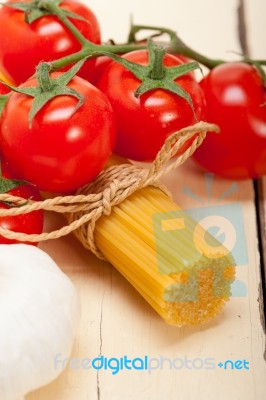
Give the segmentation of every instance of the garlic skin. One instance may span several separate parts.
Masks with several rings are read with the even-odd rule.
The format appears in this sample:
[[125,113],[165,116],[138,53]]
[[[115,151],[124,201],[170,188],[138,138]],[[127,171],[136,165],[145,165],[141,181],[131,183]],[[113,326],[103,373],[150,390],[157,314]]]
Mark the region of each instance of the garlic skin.
[[75,335],[80,316],[80,303],[77,291],[69,279],[58,267],[48,254],[34,246],[22,244],[15,244],[11,245],[0,245],[0,400],[14,400],[21,399],[28,393],[48,383],[55,378],[62,372],[62,368],[56,368],[54,361],[56,354],[60,353],[65,355],[70,356]]

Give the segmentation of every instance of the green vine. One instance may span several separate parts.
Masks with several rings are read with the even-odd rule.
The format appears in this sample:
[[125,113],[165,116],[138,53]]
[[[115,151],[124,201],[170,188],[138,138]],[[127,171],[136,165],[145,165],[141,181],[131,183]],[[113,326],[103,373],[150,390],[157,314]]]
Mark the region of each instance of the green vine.
[[[32,0],[28,2],[3,3],[3,5],[17,9],[24,12],[26,22],[30,24],[45,15],[55,15],[77,40],[81,46],[80,50],[62,58],[49,62],[42,62],[37,66],[35,75],[37,80],[37,87],[18,89],[6,84],[11,90],[26,94],[34,99],[29,118],[31,124],[34,117],[43,106],[55,96],[64,95],[76,96],[77,102],[76,110],[82,105],[83,99],[81,95],[66,85],[76,74],[87,59],[104,55],[121,64],[130,71],[140,80],[140,84],[135,93],[137,98],[148,91],[159,88],[172,92],[186,100],[190,105],[195,116],[194,109],[190,95],[175,82],[177,78],[194,70],[200,68],[199,63],[211,69],[227,61],[217,59],[210,59],[192,49],[183,42],[173,30],[161,27],[132,24],[127,43],[118,45],[113,43],[97,44],[91,42],[79,31],[69,18],[85,19],[60,7],[62,0]],[[117,55],[138,49],[148,49],[149,57],[149,62],[147,66],[141,66]],[[148,38],[147,43],[137,44],[136,34],[143,30],[149,30],[153,32],[152,37],[157,37],[163,34],[168,34],[170,41],[165,45],[156,45]],[[170,53],[181,54],[195,61],[173,67],[164,67],[163,60],[166,50]],[[247,57],[243,56],[241,61],[253,65],[258,69],[266,84],[266,74],[262,67],[266,64],[266,60],[252,60]],[[50,77],[51,72],[73,64],[75,65],[67,72],[55,78]],[[0,99],[0,113],[8,99],[9,95],[2,95]]]

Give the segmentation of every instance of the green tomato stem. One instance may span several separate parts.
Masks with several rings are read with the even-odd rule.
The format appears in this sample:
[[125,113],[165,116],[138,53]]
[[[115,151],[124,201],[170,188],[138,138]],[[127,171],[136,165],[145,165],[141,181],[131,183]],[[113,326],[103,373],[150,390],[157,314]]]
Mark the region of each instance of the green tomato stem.
[[151,71],[150,75],[151,79],[161,79],[164,77],[165,73],[165,68],[163,64],[163,59],[166,52],[166,51],[163,47],[159,46],[154,48],[154,53],[152,58],[151,59]]
[[216,59],[211,59],[197,52],[184,44],[185,43],[181,41],[181,39],[176,36],[175,40],[172,40],[170,44],[169,51],[170,53],[181,54],[196,61],[210,69],[211,69],[226,62],[224,60]]
[[44,8],[49,11],[54,15],[56,15],[61,22],[68,28],[73,35],[79,42],[82,45],[86,44],[87,40],[82,34],[69,19],[62,11],[60,7],[55,3],[52,1],[46,0],[42,0],[41,5]]
[[225,62],[225,61],[217,59],[211,59],[206,57],[187,46],[177,35],[173,30],[162,27],[149,26],[143,25],[133,25],[128,38],[130,43],[137,40],[135,36],[138,31],[143,30],[151,30],[158,31],[162,34],[165,33],[169,35],[170,39],[170,43],[167,49],[170,53],[181,54],[190,58],[211,69],[212,68]]
[[116,45],[108,44],[103,44],[99,45],[96,45],[97,52],[98,51],[103,51],[110,52],[116,54],[122,54],[127,53],[131,51],[139,50],[143,49],[147,49],[147,45],[129,44],[121,44]]
[[266,60],[255,60],[257,59],[253,60],[252,61],[251,63],[257,64],[256,63],[261,65],[262,66],[266,66]]
[[[181,54],[196,61],[205,66],[211,69],[219,65],[227,62],[226,60],[218,59],[211,59],[203,55],[186,45],[178,36],[173,30],[162,27],[149,26],[143,25],[132,25],[128,38],[128,43],[137,42],[136,37],[136,33],[142,30],[149,30],[158,32],[152,36],[159,36],[166,32],[170,38],[170,42],[166,49],[168,52],[176,54]],[[251,65],[255,65],[266,66],[266,60],[262,60],[260,59],[256,60],[247,58],[243,56],[243,60],[239,60]]]
[[92,43],[88,42],[82,47],[82,49],[77,52],[61,58],[57,60],[52,61],[51,64],[53,71],[75,63],[87,57],[91,58],[95,58],[100,56],[102,52],[109,52],[115,54],[121,54],[129,52],[135,50],[145,49],[148,47],[141,45],[132,45],[128,44],[118,45],[109,45],[105,44],[101,45],[96,45]]
[[83,49],[77,52],[53,61],[50,63],[51,67],[51,70],[57,70],[69,65],[71,65],[81,60],[86,57],[86,52],[84,48]]
[[36,78],[38,82],[39,87],[41,88],[43,92],[47,92],[52,90],[53,86],[53,83],[51,78],[50,77],[49,72],[51,71],[51,67],[49,63],[42,62],[38,64],[38,65],[36,68]]

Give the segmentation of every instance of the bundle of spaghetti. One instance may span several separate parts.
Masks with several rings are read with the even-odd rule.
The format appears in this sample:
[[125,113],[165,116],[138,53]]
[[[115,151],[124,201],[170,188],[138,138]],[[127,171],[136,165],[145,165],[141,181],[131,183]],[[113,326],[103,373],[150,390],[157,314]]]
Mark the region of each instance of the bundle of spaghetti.
[[223,305],[230,297],[230,284],[234,276],[234,261],[228,251],[183,211],[166,195],[158,189],[153,187],[148,187],[133,194],[119,205],[113,208],[111,215],[101,217],[98,221],[95,228],[95,239],[98,247],[104,255],[138,291],[162,318],[169,324],[177,326],[201,324],[217,315],[221,310]]
[[[231,287],[235,274],[235,263],[231,253],[175,203],[164,188],[152,181],[153,186],[149,186],[149,179],[147,175],[143,181],[147,183],[142,189],[135,191],[111,208],[95,222],[94,220],[74,231],[79,240],[99,257],[108,260],[135,288],[152,307],[167,323],[175,326],[198,325],[207,322],[220,313],[226,301],[230,299]],[[116,173],[112,169],[109,176],[104,173],[104,180],[100,178],[86,189],[82,188],[81,193],[99,193],[117,183],[125,189],[122,181],[129,182],[128,188],[132,189],[133,184],[127,174],[127,160],[114,156],[108,166],[114,166],[119,163]],[[67,215],[69,222],[79,220],[84,215],[84,211]],[[131,165],[133,180],[137,180],[138,168]],[[161,157],[157,157],[151,168],[156,169],[156,162]],[[159,173],[163,175],[165,171],[158,168]],[[170,152],[174,154],[175,150],[173,146]],[[189,148],[189,154],[196,149]],[[193,137],[193,129],[188,129]],[[167,151],[167,160],[170,156]],[[168,168],[172,169],[171,163]]]
[[[6,194],[0,195],[1,201],[21,201],[20,207],[10,209],[0,210],[0,215],[16,215],[41,209],[64,213],[69,223],[56,231],[34,235],[12,232],[0,228],[0,235],[13,239],[34,242],[58,238],[73,232],[85,247],[91,250],[95,255],[112,263],[166,322],[174,326],[199,325],[213,318],[220,313],[224,304],[230,297],[231,284],[234,278],[234,261],[229,251],[199,225],[170,198],[166,190],[158,181],[164,174],[183,163],[203,141],[207,131],[217,131],[217,126],[205,123],[199,123],[191,127],[185,128],[168,138],[149,169],[132,165],[124,160],[112,159],[111,166],[105,170],[90,184],[82,188],[73,196],[61,196],[39,202],[30,201],[25,205],[25,199],[18,199]],[[167,164],[174,154],[191,138],[191,143],[187,150],[172,163]]]

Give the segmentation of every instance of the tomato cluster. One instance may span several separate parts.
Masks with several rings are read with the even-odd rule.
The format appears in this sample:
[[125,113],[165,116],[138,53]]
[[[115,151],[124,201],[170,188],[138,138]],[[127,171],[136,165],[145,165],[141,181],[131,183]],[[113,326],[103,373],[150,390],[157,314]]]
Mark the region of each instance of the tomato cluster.
[[[111,55],[84,60],[88,49],[101,52],[101,35],[98,21],[93,12],[85,5],[75,0],[50,1],[10,0],[0,10],[0,72],[17,87],[6,96],[10,89],[0,83],[1,102],[5,102],[0,119],[0,156],[9,163],[17,177],[30,182],[42,191],[66,193],[71,192],[93,180],[105,166],[113,151],[126,158],[141,161],[152,161],[167,137],[182,128],[203,120],[218,124],[221,131],[219,135],[209,134],[194,156],[195,161],[205,169],[222,176],[235,179],[256,178],[266,174],[266,97],[264,77],[259,67],[244,62],[226,63],[216,66],[198,83],[193,72],[195,66],[174,75],[169,71],[179,71],[177,67],[194,64],[181,54],[166,54],[162,57],[158,75],[153,66],[155,56],[149,48],[127,52],[118,59]],[[37,65],[44,61],[49,65],[57,62],[58,73],[50,71],[46,76],[40,75],[33,76]],[[84,63],[72,77],[67,75],[76,61],[83,57]],[[41,6],[49,3],[60,9],[59,14],[54,14]],[[132,65],[147,68],[138,75]],[[59,77],[64,84],[59,90]]]
[[[154,158],[167,136],[183,127],[190,125],[204,118],[205,110],[205,101],[202,91],[193,74],[189,73],[175,79],[182,91],[186,91],[190,97],[191,103],[176,94],[160,88],[151,90],[139,97],[133,94],[142,82],[122,65],[109,59],[103,58],[104,66],[97,61],[97,66],[86,61],[79,72],[87,72],[87,80],[75,77],[68,83],[68,88],[74,89],[83,96],[84,103],[76,111],[77,98],[68,96],[57,96],[44,105],[29,124],[29,114],[36,100],[23,93],[12,93],[3,110],[0,125],[0,144],[2,156],[7,160],[19,177],[35,184],[41,191],[62,192],[70,192],[91,181],[104,167],[113,150],[122,156],[136,160],[150,161]],[[9,79],[17,83],[27,80],[20,85],[20,89],[36,86],[38,80],[29,78],[40,60],[48,61],[63,57],[78,51],[79,42],[56,16],[46,14],[29,25],[24,19],[25,15],[21,10],[4,7],[0,11],[0,30],[8,40],[0,45],[0,67]],[[65,0],[60,4],[60,8],[69,10],[88,21],[69,18],[85,38],[95,43],[99,42],[100,35],[98,22],[91,10],[75,1]],[[127,54],[123,57],[139,65],[147,65],[149,61],[148,50],[139,50]],[[182,64],[182,60],[168,53],[163,60],[165,68]],[[21,62],[20,67],[14,65],[14,54]],[[14,25],[18,30],[12,34],[7,26]],[[90,76],[94,86],[87,82]]]

